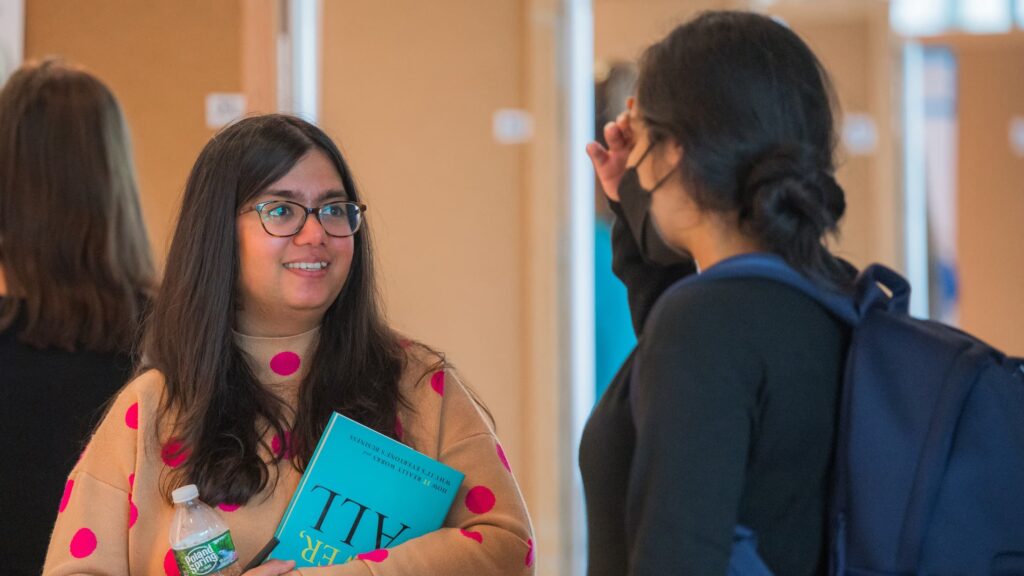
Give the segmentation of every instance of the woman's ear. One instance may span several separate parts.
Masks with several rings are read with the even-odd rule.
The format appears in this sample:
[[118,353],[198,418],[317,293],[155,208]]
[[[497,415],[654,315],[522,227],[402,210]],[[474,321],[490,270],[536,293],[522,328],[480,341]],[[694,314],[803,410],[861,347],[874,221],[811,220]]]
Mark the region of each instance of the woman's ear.
[[674,138],[669,137],[665,143],[665,158],[668,164],[672,166],[677,166],[680,164],[683,157],[683,149],[680,143]]

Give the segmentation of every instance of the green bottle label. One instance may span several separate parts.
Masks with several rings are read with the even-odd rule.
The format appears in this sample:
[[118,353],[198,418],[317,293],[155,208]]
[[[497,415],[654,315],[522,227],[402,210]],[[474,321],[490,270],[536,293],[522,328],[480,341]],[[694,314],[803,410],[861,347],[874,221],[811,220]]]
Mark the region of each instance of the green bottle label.
[[236,562],[237,556],[230,532],[225,533],[207,542],[189,548],[173,551],[181,576],[204,576],[218,572]]

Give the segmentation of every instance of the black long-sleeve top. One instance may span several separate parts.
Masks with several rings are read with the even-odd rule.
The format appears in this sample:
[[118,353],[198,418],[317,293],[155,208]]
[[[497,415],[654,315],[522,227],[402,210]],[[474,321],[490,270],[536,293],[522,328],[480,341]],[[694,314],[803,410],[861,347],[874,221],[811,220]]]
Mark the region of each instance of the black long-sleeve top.
[[[631,310],[639,332],[638,345],[596,407],[586,427],[580,447],[580,463],[587,503],[590,576],[726,574],[735,525],[750,527],[757,537],[759,554],[774,574],[821,574],[825,569],[825,508],[840,378],[848,331],[815,302],[785,286],[765,280],[743,279],[706,282],[673,291],[649,318],[652,304],[670,283],[664,270],[642,261],[630,235],[612,235],[616,255],[631,262],[615,269],[631,292]],[[634,298],[632,292],[635,286],[647,286]]]
[[19,321],[0,333],[0,438],[4,439],[3,455],[0,459],[0,538],[5,550],[0,566],[0,573],[12,575],[37,575],[41,573],[51,532],[65,488],[66,479],[110,398],[130,378],[131,362],[128,354],[38,349],[18,341],[17,335],[23,325]]

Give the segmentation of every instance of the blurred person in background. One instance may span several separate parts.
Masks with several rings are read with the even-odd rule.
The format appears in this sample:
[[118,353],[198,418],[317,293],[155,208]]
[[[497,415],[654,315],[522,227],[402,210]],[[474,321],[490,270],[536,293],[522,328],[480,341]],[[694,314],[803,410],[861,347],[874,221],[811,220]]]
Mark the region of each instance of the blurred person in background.
[[[595,180],[594,264],[595,312],[595,400],[599,399],[636,343],[631,321],[626,288],[613,272],[612,229],[616,219],[599,180]],[[626,99],[634,92],[636,76],[635,66],[629,63],[615,62],[606,66],[595,85],[595,107],[596,131],[599,143],[607,147],[603,137],[603,127],[618,116],[625,108]]]
[[52,525],[62,502],[65,480],[107,403],[131,376],[133,344],[155,283],[155,272],[141,212],[126,121],[115,97],[103,83],[88,72],[55,59],[25,64],[14,73],[0,92],[0,436],[6,440],[4,457],[0,462],[0,541],[6,542],[2,572],[6,574],[40,574]]

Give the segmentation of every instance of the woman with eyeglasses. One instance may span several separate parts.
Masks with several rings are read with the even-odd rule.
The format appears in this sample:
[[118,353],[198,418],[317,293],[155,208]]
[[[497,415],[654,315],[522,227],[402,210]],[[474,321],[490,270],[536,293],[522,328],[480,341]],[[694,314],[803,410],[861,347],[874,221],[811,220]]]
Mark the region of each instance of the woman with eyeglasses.
[[45,559],[47,544],[67,475],[110,399],[132,377],[132,348],[156,280],[136,184],[127,125],[116,97],[96,76],[73,65],[52,59],[26,63],[9,78],[0,95],[0,438],[4,438],[4,455],[0,462],[0,541],[5,543],[0,572],[11,575],[38,575]]
[[[590,576],[770,574],[811,575],[828,573],[826,510],[839,388],[849,329],[810,297],[786,285],[761,278],[693,279],[660,293],[657,303],[642,311],[637,349],[592,413],[581,440],[580,465],[587,500]],[[604,127],[608,148],[593,142],[587,149],[604,189],[634,234],[620,236],[616,249],[628,256],[689,255],[698,271],[752,259],[780,260],[823,288],[850,292],[855,271],[831,254],[828,244],[845,209],[844,193],[833,178],[835,136],[829,76],[807,45],[788,28],[766,16],[740,12],[708,12],[680,26],[644,51],[635,98],[628,113]],[[625,283],[653,286],[659,276],[634,265]]]
[[[332,411],[337,411],[463,472],[466,477],[442,529],[388,550],[340,565],[301,569],[303,576],[532,574],[532,531],[523,501],[485,412],[443,357],[427,347],[401,338],[384,320],[374,282],[373,253],[364,205],[346,163],[334,143],[318,128],[293,116],[269,115],[244,119],[219,132],[201,152],[189,178],[161,289],[143,343],[144,363],[139,375],[120,393],[68,481],[48,553],[45,574],[176,574],[167,536],[173,514],[169,492],[185,484],[197,484],[202,500],[215,507],[228,525],[243,566],[270,540]],[[290,562],[271,561],[249,571],[250,576],[298,574]],[[487,503],[466,498],[468,489],[480,487],[493,497]]]

